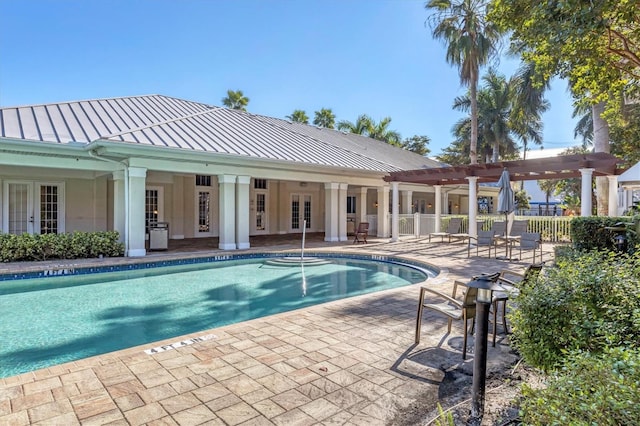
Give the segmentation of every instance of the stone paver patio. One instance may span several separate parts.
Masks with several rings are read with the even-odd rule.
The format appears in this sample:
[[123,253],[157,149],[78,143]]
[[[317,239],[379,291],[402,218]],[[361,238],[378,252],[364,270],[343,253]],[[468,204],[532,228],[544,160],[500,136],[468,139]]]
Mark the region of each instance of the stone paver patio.
[[[44,424],[49,425],[97,424],[148,425],[362,425],[394,424],[399,413],[429,395],[437,402],[445,372],[461,365],[462,328],[455,323],[451,334],[446,336],[446,319],[426,312],[420,345],[413,344],[419,283],[411,286],[374,293],[218,328],[60,365],[0,380],[0,425]],[[424,239],[405,239],[395,243],[370,238],[370,244],[364,245],[310,241],[309,248],[344,252],[385,254],[426,261],[442,269],[442,274],[426,284],[449,292],[454,279],[466,280],[474,274],[520,268],[531,262],[530,255],[521,262],[507,262],[479,257],[467,258],[466,244],[429,243]],[[216,338],[150,355],[144,353],[145,349],[213,333]],[[68,264],[91,264],[97,261],[59,261],[47,264],[4,265],[0,268],[9,271]],[[489,347],[489,362],[503,360],[509,350],[505,337],[501,334],[496,348]],[[145,259],[149,260],[209,254],[201,253],[155,254]],[[470,369],[473,362],[473,342],[464,367]],[[551,245],[544,245],[545,260],[550,260],[553,251]],[[295,248],[296,243],[277,247],[281,250]],[[103,259],[98,263],[118,262],[124,259]],[[251,250],[267,250],[260,246]]]

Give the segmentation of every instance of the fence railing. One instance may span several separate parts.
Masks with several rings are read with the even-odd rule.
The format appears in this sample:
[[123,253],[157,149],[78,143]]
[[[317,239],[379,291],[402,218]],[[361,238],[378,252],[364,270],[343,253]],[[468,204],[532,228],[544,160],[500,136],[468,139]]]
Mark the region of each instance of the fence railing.
[[[539,232],[543,241],[554,242],[566,242],[570,241],[570,225],[571,217],[547,216],[515,216],[514,220],[526,220],[528,223],[528,232]],[[441,222],[442,229],[435,230],[435,214],[419,214],[403,214],[399,215],[399,234],[404,235],[425,236],[431,233],[445,230],[451,217],[463,217],[461,232],[465,233],[468,232],[468,217],[460,215],[441,215]],[[482,229],[487,230],[491,228],[494,221],[505,221],[505,215],[478,215],[477,219],[484,222]],[[377,232],[377,216],[372,215],[368,216],[371,233]],[[376,227],[371,225],[375,219]],[[391,222],[388,227],[391,229]]]

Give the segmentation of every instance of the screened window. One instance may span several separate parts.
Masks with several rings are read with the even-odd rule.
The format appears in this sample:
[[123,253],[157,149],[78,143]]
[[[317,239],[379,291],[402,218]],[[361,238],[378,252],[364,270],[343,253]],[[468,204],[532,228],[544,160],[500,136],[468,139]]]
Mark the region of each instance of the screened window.
[[267,189],[267,180],[265,179],[254,179],[254,189]]
[[355,214],[356,212],[356,197],[354,196],[347,196],[347,214]]
[[200,175],[196,175],[196,186],[205,186],[210,187],[211,185],[211,176]]
[[54,233],[58,233],[58,217],[59,189],[57,185],[42,185],[40,188],[40,229],[42,234]]
[[158,222],[159,214],[159,190],[151,190],[147,189],[145,192],[145,212],[146,226],[153,222]]

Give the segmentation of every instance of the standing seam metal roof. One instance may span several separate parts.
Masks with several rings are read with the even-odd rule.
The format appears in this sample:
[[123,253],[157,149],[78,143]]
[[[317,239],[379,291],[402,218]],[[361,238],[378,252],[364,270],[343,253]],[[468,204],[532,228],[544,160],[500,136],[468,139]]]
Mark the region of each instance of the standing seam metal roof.
[[90,142],[100,140],[166,147],[212,153],[219,153],[337,167],[385,172],[438,166],[437,162],[369,138],[287,121],[160,95],[140,96],[91,100],[4,108],[0,108],[0,136],[37,142],[53,142],[62,144],[70,142]]

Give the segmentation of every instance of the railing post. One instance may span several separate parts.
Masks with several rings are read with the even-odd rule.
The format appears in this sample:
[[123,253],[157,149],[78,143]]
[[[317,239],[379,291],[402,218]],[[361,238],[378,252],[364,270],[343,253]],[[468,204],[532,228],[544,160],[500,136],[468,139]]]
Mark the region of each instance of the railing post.
[[420,213],[416,213],[418,212],[414,213],[414,234],[415,238],[419,238],[420,236]]

